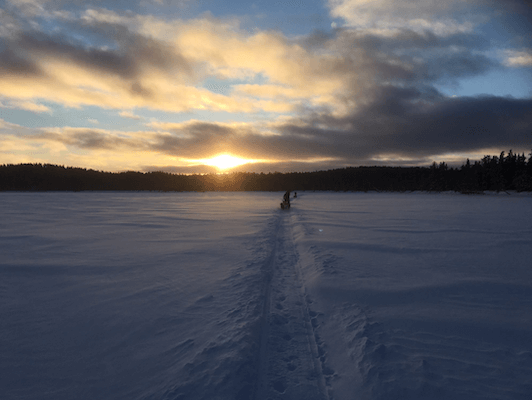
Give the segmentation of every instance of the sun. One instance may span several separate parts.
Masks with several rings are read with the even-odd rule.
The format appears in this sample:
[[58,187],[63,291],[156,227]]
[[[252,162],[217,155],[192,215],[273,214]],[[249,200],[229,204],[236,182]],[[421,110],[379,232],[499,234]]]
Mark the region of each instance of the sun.
[[213,166],[221,170],[224,170],[236,167],[237,166],[245,164],[251,162],[248,160],[236,157],[226,154],[222,154],[216,156],[209,159],[202,160],[206,165]]

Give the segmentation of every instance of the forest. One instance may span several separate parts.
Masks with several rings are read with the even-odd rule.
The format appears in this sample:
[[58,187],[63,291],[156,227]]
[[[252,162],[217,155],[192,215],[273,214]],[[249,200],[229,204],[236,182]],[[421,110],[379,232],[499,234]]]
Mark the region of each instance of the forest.
[[189,175],[160,172],[135,172],[131,171],[114,173],[87,169],[46,164],[9,164],[0,166],[0,191],[212,191],[295,191],[299,190],[366,191],[455,191],[468,194],[481,193],[485,191],[532,191],[532,151],[527,161],[525,154],[514,154],[511,149],[506,155],[504,151],[498,156],[485,156],[480,160],[471,163],[469,159],[459,168],[450,167],[444,162],[425,167],[404,167],[370,166],[350,167],[324,171],[280,173],[253,173],[239,172],[219,174],[197,174]]

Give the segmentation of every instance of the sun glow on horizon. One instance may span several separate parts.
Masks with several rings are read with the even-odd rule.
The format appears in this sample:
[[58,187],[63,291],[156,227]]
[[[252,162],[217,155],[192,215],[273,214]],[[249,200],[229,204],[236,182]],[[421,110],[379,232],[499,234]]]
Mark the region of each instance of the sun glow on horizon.
[[207,159],[201,160],[202,163],[206,165],[213,166],[221,170],[230,169],[241,165],[249,163],[254,162],[254,160],[249,160],[237,157],[227,154],[221,154],[214,157]]

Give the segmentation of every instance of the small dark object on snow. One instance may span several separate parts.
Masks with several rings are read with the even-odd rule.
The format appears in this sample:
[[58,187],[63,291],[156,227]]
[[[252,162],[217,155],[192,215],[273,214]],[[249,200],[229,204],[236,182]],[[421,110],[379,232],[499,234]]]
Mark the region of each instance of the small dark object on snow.
[[283,209],[289,209],[290,207],[290,191],[288,191],[284,194],[283,198],[283,202],[280,205],[282,210]]

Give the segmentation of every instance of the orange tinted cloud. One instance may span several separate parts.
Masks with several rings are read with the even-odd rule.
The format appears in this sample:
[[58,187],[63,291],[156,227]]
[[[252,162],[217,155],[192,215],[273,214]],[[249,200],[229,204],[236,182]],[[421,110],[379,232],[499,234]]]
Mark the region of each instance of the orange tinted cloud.
[[[330,54],[314,54],[280,34],[271,32],[245,33],[233,24],[209,18],[187,21],[166,22],[153,17],[136,15],[121,15],[107,10],[88,10],[75,22],[88,32],[105,31],[112,46],[92,46],[39,32],[22,32],[15,30],[5,37],[9,47],[0,63],[0,95],[22,101],[43,99],[71,107],[79,107],[88,105],[119,109],[145,108],[173,112],[195,110],[206,110],[247,113],[261,111],[280,113],[291,113],[298,104],[308,101],[316,104],[333,101],[333,95],[342,90],[342,75],[337,67],[338,59]],[[235,85],[227,94],[216,93],[200,85],[205,78],[249,80],[251,82],[259,76],[266,78],[266,82]]]

